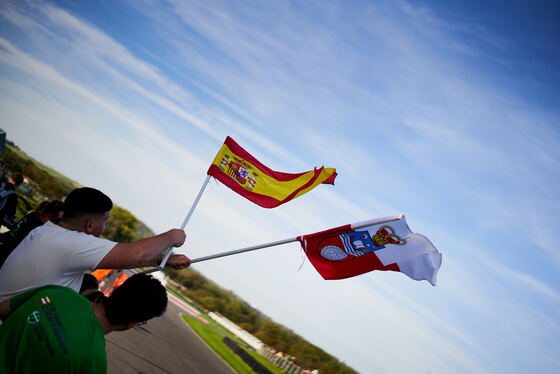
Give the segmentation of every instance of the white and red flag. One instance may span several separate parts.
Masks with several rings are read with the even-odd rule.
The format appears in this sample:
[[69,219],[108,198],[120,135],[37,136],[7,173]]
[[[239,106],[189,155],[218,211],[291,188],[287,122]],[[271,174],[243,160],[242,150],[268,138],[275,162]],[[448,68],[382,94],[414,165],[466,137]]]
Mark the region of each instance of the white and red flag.
[[342,279],[355,276],[375,270],[392,271],[402,272],[414,280],[426,280],[435,286],[437,273],[441,264],[442,256],[428,238],[420,234],[413,233],[407,225],[404,214],[396,216],[347,225],[308,235],[300,236],[297,239],[301,244],[309,260],[324,279]]

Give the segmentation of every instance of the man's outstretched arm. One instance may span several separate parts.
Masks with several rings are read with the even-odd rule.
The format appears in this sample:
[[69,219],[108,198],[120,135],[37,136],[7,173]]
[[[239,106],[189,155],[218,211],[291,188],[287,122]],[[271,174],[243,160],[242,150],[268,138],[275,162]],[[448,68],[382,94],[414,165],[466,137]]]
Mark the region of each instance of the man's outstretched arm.
[[[170,247],[180,247],[184,243],[186,236],[183,230],[177,229],[172,229],[165,233],[130,243],[120,243],[114,246],[108,254],[102,259],[96,268],[113,269],[125,269],[159,265],[158,258],[161,252]],[[190,259],[184,255],[171,255],[167,263],[170,266],[177,269],[186,268],[190,263]]]

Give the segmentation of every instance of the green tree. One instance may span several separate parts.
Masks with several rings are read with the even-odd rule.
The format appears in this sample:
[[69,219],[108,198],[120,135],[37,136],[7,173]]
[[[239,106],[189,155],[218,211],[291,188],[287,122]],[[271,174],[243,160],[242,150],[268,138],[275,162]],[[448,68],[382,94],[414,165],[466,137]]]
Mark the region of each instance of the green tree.
[[139,223],[138,219],[127,210],[117,206],[116,206],[111,210],[111,214],[104,232],[103,236],[108,239],[118,242],[124,243],[142,239],[136,236],[136,230],[138,227]]
[[[22,217],[28,211],[34,208],[40,201],[49,200],[63,200],[69,192],[76,188],[81,186],[77,183],[60,174],[48,167],[35,160],[13,145],[7,144],[5,153],[2,159],[7,171],[11,174],[15,172],[21,172],[29,180],[28,185],[36,195],[31,198],[25,198],[20,195],[20,202],[18,205],[18,217]],[[114,206],[103,237],[120,242],[128,242],[154,235],[153,232],[130,212],[118,206]]]
[[2,159],[10,173],[21,172],[24,176],[32,181],[33,186],[41,196],[49,200],[57,199],[61,200],[73,189],[79,186],[77,183],[56,173],[44,165],[31,158],[23,152],[10,145],[6,145],[5,153]]

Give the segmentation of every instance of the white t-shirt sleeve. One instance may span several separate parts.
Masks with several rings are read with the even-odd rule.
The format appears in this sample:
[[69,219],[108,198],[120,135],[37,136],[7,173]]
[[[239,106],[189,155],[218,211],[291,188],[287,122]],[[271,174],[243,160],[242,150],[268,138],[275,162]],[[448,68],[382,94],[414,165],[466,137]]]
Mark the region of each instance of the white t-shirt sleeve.
[[65,270],[69,272],[76,271],[90,270],[93,271],[101,261],[111,250],[117,243],[109,240],[82,233],[76,233],[71,243],[68,247],[68,255],[65,260]]

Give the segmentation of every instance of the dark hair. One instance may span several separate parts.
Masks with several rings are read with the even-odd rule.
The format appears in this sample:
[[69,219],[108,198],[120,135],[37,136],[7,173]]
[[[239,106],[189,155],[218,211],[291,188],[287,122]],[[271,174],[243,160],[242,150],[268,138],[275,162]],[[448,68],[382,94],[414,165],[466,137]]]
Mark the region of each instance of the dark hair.
[[38,210],[40,214],[51,214],[55,215],[62,211],[64,211],[64,204],[62,201],[58,200],[54,200],[52,201],[47,203],[41,210],[37,209]]
[[97,278],[91,274],[87,273],[85,273],[83,278],[81,287],[79,293],[83,293],[84,291],[91,290],[98,290],[99,284]]
[[146,274],[136,274],[129,278],[112,292],[111,296],[104,301],[105,307],[105,312],[110,322],[115,325],[141,322],[161,315],[165,312],[167,304],[167,292],[161,283],[156,279]]
[[16,172],[11,175],[11,177],[12,181],[17,185],[22,184],[24,179],[22,174],[20,172]]
[[76,218],[85,214],[104,214],[112,209],[113,204],[110,198],[99,190],[88,187],[84,187],[75,189],[69,193],[64,201],[64,219],[71,219]]
[[39,214],[41,214],[47,205],[49,205],[49,201],[45,200],[38,204],[34,210],[36,212]]
[[85,273],[79,293],[90,301],[95,302],[101,302],[104,298],[103,292],[99,291],[99,283],[96,277],[89,273]]

